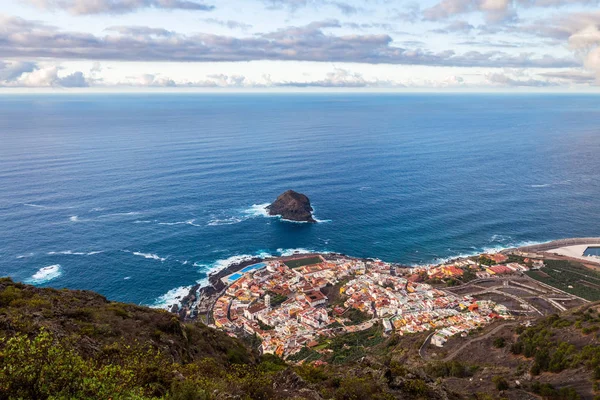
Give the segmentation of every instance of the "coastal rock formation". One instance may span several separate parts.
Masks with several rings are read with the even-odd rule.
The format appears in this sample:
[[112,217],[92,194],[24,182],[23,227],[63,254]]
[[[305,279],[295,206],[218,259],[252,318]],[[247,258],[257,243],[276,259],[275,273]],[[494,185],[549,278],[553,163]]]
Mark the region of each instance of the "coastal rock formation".
[[272,204],[267,207],[270,215],[275,216],[280,216],[284,219],[299,222],[304,222],[315,223],[317,222],[313,217],[312,213],[313,209],[307,196],[292,190],[288,190],[279,196]]

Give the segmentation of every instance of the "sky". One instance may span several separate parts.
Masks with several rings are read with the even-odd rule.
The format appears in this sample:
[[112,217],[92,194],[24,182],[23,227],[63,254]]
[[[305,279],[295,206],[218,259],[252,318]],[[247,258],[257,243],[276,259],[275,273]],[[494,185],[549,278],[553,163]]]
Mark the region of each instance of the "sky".
[[305,0],[0,0],[0,93],[28,91],[78,92],[195,91],[440,91],[505,91],[600,92],[600,0]]

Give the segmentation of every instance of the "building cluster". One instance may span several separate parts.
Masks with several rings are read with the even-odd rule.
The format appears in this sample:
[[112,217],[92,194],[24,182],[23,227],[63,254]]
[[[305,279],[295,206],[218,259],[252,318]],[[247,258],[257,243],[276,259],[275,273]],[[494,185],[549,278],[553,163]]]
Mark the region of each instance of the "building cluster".
[[478,278],[487,278],[498,275],[512,274],[518,272],[524,272],[530,269],[525,265],[517,263],[508,263],[510,264],[496,265],[487,267],[482,271],[477,272],[476,274]]
[[[412,281],[402,268],[380,261],[369,261],[339,257],[327,261],[319,256],[312,256],[303,263],[303,259],[269,261],[242,274],[236,274],[228,278],[230,283],[223,295],[218,298],[213,308],[213,316],[216,326],[236,335],[241,334],[256,335],[261,341],[261,352],[287,357],[300,351],[304,348],[317,346],[319,340],[346,332],[353,332],[369,328],[379,321],[387,335],[395,330],[398,334],[435,330],[435,344],[441,344],[450,336],[468,331],[488,323],[494,319],[508,317],[507,309],[490,302],[477,302],[468,296],[459,297],[434,288],[427,284]],[[462,267],[471,267],[467,265],[444,265],[430,269],[432,276],[459,277],[463,272]],[[365,318],[359,324],[351,322],[348,316],[352,309],[359,310]],[[342,299],[331,305],[324,291]]]

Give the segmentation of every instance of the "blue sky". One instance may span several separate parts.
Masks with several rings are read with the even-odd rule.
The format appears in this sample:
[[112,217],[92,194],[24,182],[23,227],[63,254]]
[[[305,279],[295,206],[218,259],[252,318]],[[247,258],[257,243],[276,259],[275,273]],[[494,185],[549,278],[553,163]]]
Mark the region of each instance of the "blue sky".
[[0,92],[47,89],[57,91],[300,91],[305,90],[432,91],[598,91],[600,78],[600,0],[431,0],[419,2],[400,0],[20,0],[2,0],[0,7]]

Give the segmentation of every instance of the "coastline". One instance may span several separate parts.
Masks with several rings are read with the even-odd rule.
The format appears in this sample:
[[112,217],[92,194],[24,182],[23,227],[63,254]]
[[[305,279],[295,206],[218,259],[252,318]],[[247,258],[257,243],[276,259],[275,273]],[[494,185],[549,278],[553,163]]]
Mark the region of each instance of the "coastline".
[[[291,255],[280,257],[262,257],[258,256],[228,265],[227,267],[209,274],[208,285],[204,286],[198,283],[191,287],[188,294],[182,298],[179,304],[175,304],[171,307],[170,311],[179,315],[182,320],[194,320],[202,316],[206,316],[206,323],[210,322],[209,315],[216,300],[223,294],[227,287],[222,279],[243,269],[248,266],[275,259],[286,260],[313,255],[319,255],[329,259],[334,259],[339,257],[367,261],[373,261],[378,259],[372,257],[368,258],[354,257],[340,253],[302,252]],[[555,240],[537,244],[499,249],[495,253],[508,254],[517,253],[528,254],[544,253],[550,250],[568,246],[591,244],[600,244],[600,237],[588,237],[586,238],[568,238]],[[442,264],[449,264],[477,256],[475,254],[471,256],[461,256],[445,259]],[[409,269],[426,267],[428,265],[415,265],[411,266],[400,263],[392,262],[396,266]],[[589,263],[599,263],[590,258]]]
[[533,245],[524,246],[512,248],[508,248],[501,251],[502,253],[507,252],[513,251],[530,252],[545,252],[563,247],[573,246],[580,245],[600,245],[600,237],[588,237],[586,238],[568,238],[555,240],[539,244]]
[[[221,296],[228,286],[222,280],[222,279],[243,269],[248,266],[275,259],[282,260],[290,260],[310,256],[321,256],[327,259],[346,258],[364,261],[376,261],[376,258],[365,258],[348,256],[340,253],[322,252],[301,252],[289,256],[273,257],[262,257],[258,256],[239,262],[228,265],[227,267],[209,274],[208,281],[208,285],[203,286],[199,283],[192,286],[187,295],[182,298],[179,304],[175,304],[171,307],[170,312],[178,314],[182,320],[196,320],[202,315],[206,316],[206,322],[209,322],[208,314],[210,313],[215,300]],[[390,263],[399,267],[409,269],[413,267],[397,263]],[[192,312],[197,310],[197,314]]]

